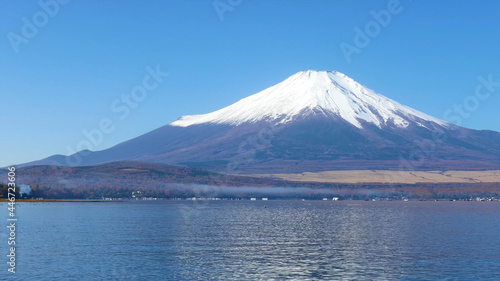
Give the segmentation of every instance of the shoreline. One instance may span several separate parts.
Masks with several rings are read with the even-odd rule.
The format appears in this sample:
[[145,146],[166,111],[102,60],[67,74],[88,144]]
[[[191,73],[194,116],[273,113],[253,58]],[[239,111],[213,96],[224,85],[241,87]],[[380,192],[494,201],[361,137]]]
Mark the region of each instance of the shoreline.
[[80,203],[83,202],[93,202],[91,203],[100,202],[124,202],[127,200],[93,200],[77,199],[73,200],[69,199],[23,199],[16,199],[15,201],[11,201],[5,198],[0,198],[0,202],[17,202],[15,203],[24,202],[65,202],[63,203],[70,202]]

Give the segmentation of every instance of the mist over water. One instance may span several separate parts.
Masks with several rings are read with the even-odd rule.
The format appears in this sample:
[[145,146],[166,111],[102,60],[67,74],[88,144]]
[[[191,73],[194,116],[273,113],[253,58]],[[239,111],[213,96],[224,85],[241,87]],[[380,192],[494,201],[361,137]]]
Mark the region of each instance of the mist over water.
[[19,186],[19,192],[20,194],[24,194],[29,195],[31,192],[32,191],[30,186],[28,185],[21,184],[17,185]]
[[293,187],[257,187],[251,186],[235,187],[221,186],[199,185],[180,185],[179,187],[186,191],[190,191],[197,197],[209,197],[213,198],[217,197],[228,198],[237,198],[260,197],[287,199],[317,199],[326,197],[355,198],[360,199],[360,198],[385,197],[394,197],[401,196],[403,193],[388,189],[389,190],[378,190],[358,188],[354,189],[344,188],[337,188],[333,189],[323,188]]

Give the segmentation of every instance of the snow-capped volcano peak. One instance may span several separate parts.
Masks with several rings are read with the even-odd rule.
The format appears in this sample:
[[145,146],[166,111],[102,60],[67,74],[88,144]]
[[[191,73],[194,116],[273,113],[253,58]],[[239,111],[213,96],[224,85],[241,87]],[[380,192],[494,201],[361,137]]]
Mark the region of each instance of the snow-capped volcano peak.
[[[104,150],[83,154],[79,152],[69,156],[56,155],[25,165],[55,165],[86,166],[117,161],[130,161],[160,163],[172,165],[191,165],[198,168],[227,173],[298,173],[335,170],[366,169],[372,170],[401,169],[402,159],[409,159],[403,168],[412,169],[452,170],[461,169],[500,169],[500,132],[478,131],[460,127],[432,117],[402,105],[370,90],[342,73],[321,71],[305,71],[295,74],[278,84],[217,111],[203,115],[185,116],[170,124]],[[420,149],[427,149],[432,144],[432,156],[426,155]],[[438,143],[434,140],[436,136],[441,136]],[[412,161],[420,158],[426,161]]]
[[169,125],[183,127],[205,123],[237,125],[249,122],[267,121],[274,123],[287,123],[300,116],[305,116],[311,114],[322,114],[326,116],[338,116],[358,128],[362,128],[361,120],[380,126],[391,123],[404,129],[411,121],[423,126],[420,121],[430,121],[442,126],[448,126],[449,123],[400,104],[373,91],[355,81],[349,77],[337,71],[321,71],[307,70],[295,74],[278,84],[217,111],[208,114],[183,116]]

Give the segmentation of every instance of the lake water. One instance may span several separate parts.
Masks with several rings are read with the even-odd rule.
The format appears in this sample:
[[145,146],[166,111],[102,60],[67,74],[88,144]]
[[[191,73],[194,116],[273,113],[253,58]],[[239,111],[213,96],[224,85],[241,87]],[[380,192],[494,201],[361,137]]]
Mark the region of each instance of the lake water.
[[285,280],[500,280],[500,202],[447,202],[279,201],[136,201],[117,203],[17,203],[16,254],[16,274],[7,273],[8,230],[5,226],[8,212],[6,203],[0,204],[2,227],[0,234],[0,249],[4,262],[0,263],[0,279],[5,280]]

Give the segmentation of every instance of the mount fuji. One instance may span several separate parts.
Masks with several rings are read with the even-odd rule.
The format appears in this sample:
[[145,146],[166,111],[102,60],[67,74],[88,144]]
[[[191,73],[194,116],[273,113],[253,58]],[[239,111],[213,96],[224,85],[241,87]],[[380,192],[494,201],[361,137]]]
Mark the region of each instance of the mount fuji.
[[458,170],[469,169],[500,169],[500,132],[467,129],[428,115],[394,101],[367,88],[340,72],[316,71],[309,70],[297,73],[280,83],[219,110],[208,114],[183,116],[171,123],[145,134],[102,151],[81,151],[70,156],[56,155],[22,166],[43,165],[84,166],[119,161],[131,161],[181,165],[228,173],[265,173],[308,172],[350,169]]

